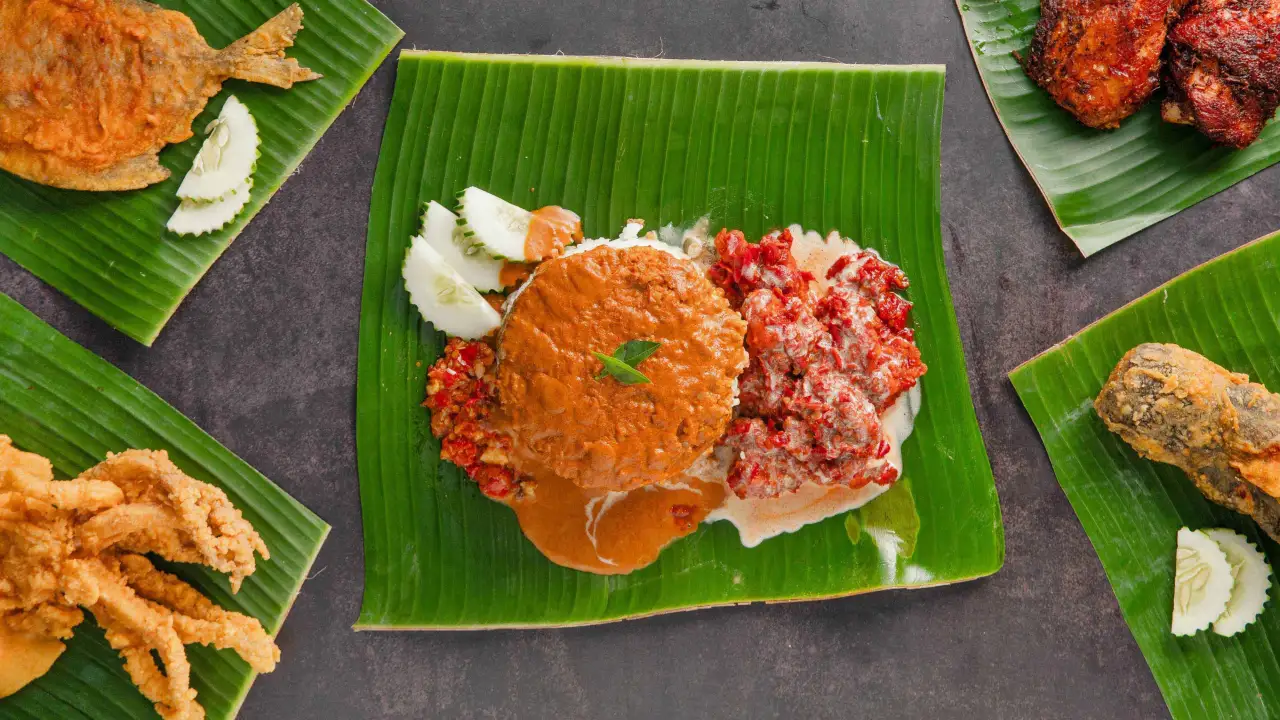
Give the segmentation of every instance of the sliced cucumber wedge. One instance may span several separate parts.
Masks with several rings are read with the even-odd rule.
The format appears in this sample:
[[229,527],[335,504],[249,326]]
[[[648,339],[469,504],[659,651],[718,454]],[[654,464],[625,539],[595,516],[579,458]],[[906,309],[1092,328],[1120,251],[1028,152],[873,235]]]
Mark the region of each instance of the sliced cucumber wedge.
[[182,235],[201,235],[221,229],[237,217],[249,201],[253,184],[252,178],[247,178],[242,184],[213,202],[201,202],[184,199],[165,225],[169,231]]
[[1246,537],[1230,529],[1216,528],[1201,531],[1219,546],[1226,556],[1235,583],[1225,611],[1213,623],[1214,632],[1223,636],[1232,636],[1242,631],[1255,620],[1262,611],[1267,600],[1271,581],[1272,570],[1265,557]]
[[1175,636],[1189,636],[1207,628],[1226,611],[1234,584],[1230,565],[1223,550],[1206,534],[1183,527],[1178,531],[1175,570],[1174,595],[1171,630]]
[[482,292],[498,291],[504,288],[501,277],[506,261],[494,258],[484,253],[475,252],[469,254],[464,251],[462,232],[458,225],[458,216],[435,201],[430,201],[424,214],[422,236],[428,245],[438,252],[449,265],[471,285]]
[[479,339],[499,327],[501,319],[497,311],[455,270],[446,263],[443,257],[420,236],[415,236],[407,253],[402,272],[411,302],[417,307],[423,318],[448,335],[469,339]]
[[247,107],[232,95],[227,100],[218,116],[206,129],[207,138],[196,156],[192,166],[180,185],[177,194],[181,199],[205,202],[212,202],[235,190],[251,177],[256,164],[260,139],[256,124]]
[[526,240],[533,217],[532,213],[476,187],[467,187],[459,196],[459,226],[462,230],[465,253],[482,253],[491,257],[518,262],[534,261],[539,258],[526,258]]

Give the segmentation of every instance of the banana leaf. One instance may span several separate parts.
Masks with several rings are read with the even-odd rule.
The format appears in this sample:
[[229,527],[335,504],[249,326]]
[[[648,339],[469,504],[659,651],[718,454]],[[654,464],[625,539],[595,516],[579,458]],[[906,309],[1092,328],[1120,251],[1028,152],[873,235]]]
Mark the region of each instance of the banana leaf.
[[1027,77],[1013,55],[1027,50],[1040,15],[1039,0],[957,0],[964,27],[982,80],[998,118],[1014,148],[1047,201],[1058,224],[1086,257],[1229,187],[1280,160],[1280,128],[1270,126],[1257,142],[1242,152],[1216,146],[1191,127],[1164,123],[1160,118],[1158,97],[1112,132],[1082,126]]
[[[341,111],[348,104],[403,33],[365,0],[301,0],[305,25],[288,55],[325,76],[319,80],[300,84],[287,91],[235,80],[229,81],[193,123],[194,137],[164,150],[159,158],[173,177],[143,190],[119,193],[74,192],[37,185],[0,171],[0,251],[123,333],[150,347],[183,299],[294,170]],[[165,229],[166,221],[178,205],[176,190],[203,141],[203,131],[232,93],[247,105],[256,120],[262,139],[250,202],[238,217],[221,230],[199,237],[174,235]],[[221,48],[249,32],[290,4],[291,0],[158,0],[158,4],[187,14],[210,45]]]
[[[271,561],[259,560],[258,569],[233,596],[225,576],[200,566],[163,564],[221,606],[257,617],[272,635],[278,631],[330,527],[158,397],[113,366],[69,340],[8,297],[0,293],[0,434],[9,435],[18,448],[50,458],[59,477],[73,477],[111,453],[133,448],[165,450],[179,467],[194,477],[221,487],[260,533],[272,554]],[[159,717],[130,681],[118,654],[108,646],[101,631],[87,617],[49,673],[9,698],[0,699],[0,720],[43,720],[54,718],[105,720]],[[187,647],[192,666],[192,685],[211,720],[234,718],[256,674],[234,653],[195,645]]]
[[1175,534],[1179,528],[1229,527],[1243,533],[1265,553],[1273,567],[1280,567],[1280,546],[1265,537],[1251,520],[1205,500],[1179,469],[1141,459],[1127,444],[1107,430],[1090,404],[1114,366],[1129,349],[1144,342],[1176,343],[1274,389],[1280,388],[1280,327],[1275,322],[1280,303],[1280,235],[1271,235],[1191,271],[1103,319],[1012,372],[1011,379],[1042,438],[1059,481],[1098,554],[1125,618],[1155,677],[1173,716],[1179,720],[1207,718],[1280,718],[1280,665],[1274,648],[1280,647],[1280,614],[1274,610],[1280,589],[1273,584],[1268,605],[1257,623],[1232,639],[1206,632],[1192,637],[1173,637],[1170,632],[1173,587]]
[[[801,600],[958,581],[993,573],[1003,562],[1003,533],[992,475],[975,418],[940,245],[939,162],[944,73],[938,66],[885,67],[478,55],[403,52],[375,179],[368,235],[358,374],[358,450],[367,578],[358,628],[459,628],[585,624],[689,608],[761,600]],[[823,230],[839,228],[903,266],[909,275],[919,344],[931,369],[923,382],[924,412],[904,449],[910,490],[872,518],[835,518],[746,550],[731,525],[711,523],[666,550],[654,565],[629,575],[609,578],[569,570],[549,562],[524,538],[510,509],[485,499],[457,468],[442,461],[424,408],[425,375],[445,341],[410,305],[400,277],[404,254],[427,200],[446,202],[467,185],[477,185],[526,207],[560,204],[583,215],[587,237],[615,236],[629,217],[644,217],[650,226],[687,225],[709,212],[714,227],[734,226],[753,236],[792,222]],[[903,534],[915,539],[910,559],[894,552]]]

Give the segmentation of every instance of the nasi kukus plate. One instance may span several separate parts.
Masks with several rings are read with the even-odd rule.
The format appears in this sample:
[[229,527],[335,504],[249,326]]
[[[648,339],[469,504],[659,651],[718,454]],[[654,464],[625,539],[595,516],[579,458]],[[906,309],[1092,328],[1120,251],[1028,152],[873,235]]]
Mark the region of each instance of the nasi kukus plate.
[[[988,575],[1003,564],[1003,532],[993,479],[977,425],[944,267],[939,214],[939,155],[944,73],[939,66],[869,67],[797,63],[741,63],[403,52],[375,181],[369,228],[360,343],[357,430],[367,578],[359,629],[466,628],[584,624],[720,604],[825,598],[888,588],[936,585]],[[473,184],[528,208],[556,204],[580,213],[588,237],[615,236],[628,218],[643,217],[649,226],[686,225],[709,213],[713,227],[737,227],[753,237],[792,223],[824,231],[837,228],[903,266],[909,277],[919,346],[930,369],[923,381],[924,409],[905,448],[906,473],[900,486],[869,506],[746,549],[729,523],[710,523],[664,551],[657,563],[629,575],[606,577],[569,570],[549,562],[524,538],[510,509],[484,498],[456,467],[441,461],[423,402],[426,374],[445,341],[411,306],[400,276],[405,253],[427,200],[444,201]]]
[[[304,13],[303,28],[287,54],[325,77],[284,90],[238,81],[228,81],[193,123],[194,137],[161,151],[160,162],[172,171],[170,179],[139,191],[112,193],[75,192],[38,185],[0,171],[0,251],[125,334],[150,346],[183,299],[298,165],[404,33],[364,0],[299,0]],[[205,138],[204,130],[232,93],[246,105],[255,117],[262,141],[250,200],[238,217],[221,230],[202,236],[178,236],[165,230],[166,221],[180,203],[175,193]],[[221,48],[253,30],[290,4],[291,0],[204,0],[158,0],[158,5],[185,13],[212,47]]]
[[[106,453],[135,448],[166,450],[175,464],[194,477],[220,487],[260,533],[272,555],[269,561],[259,559],[256,573],[245,580],[238,594],[231,594],[227,577],[203,566],[164,564],[164,568],[180,576],[222,607],[257,617],[272,636],[279,630],[329,530],[328,525],[136,381],[62,335],[8,297],[0,293],[0,434],[8,434],[19,449],[49,457],[59,478],[73,477],[104,459]],[[0,700],[0,719],[82,718],[100,720],[157,718],[156,712],[128,678],[119,654],[108,646],[101,631],[88,613],[51,671],[14,695]],[[234,718],[256,675],[233,651],[219,651],[198,644],[186,646],[192,669],[192,685],[211,720]],[[287,650],[281,662],[289,663]]]
[[982,81],[1008,138],[1047,201],[1056,221],[1086,257],[1221,191],[1280,160],[1280,128],[1270,124],[1257,142],[1241,152],[1217,147],[1192,127],[1167,124],[1160,119],[1158,91],[1156,98],[1112,132],[1086,128],[1025,75],[1012,53],[1025,54],[1040,16],[1040,0],[956,0]]
[[1175,535],[1179,528],[1227,527],[1239,531],[1265,553],[1273,567],[1280,567],[1280,547],[1266,537],[1250,519],[1205,500],[1180,469],[1140,458],[1120,437],[1108,431],[1091,405],[1113,367],[1130,348],[1145,342],[1176,343],[1274,390],[1280,389],[1280,324],[1280,237],[1280,233],[1257,241],[1191,271],[1122,308],[1011,372],[1011,379],[1040,434],[1059,481],[1100,558],[1125,619],[1148,662],[1173,716],[1179,720],[1219,718],[1259,719],[1280,717],[1280,662],[1274,649],[1280,646],[1280,589],[1273,582],[1267,606],[1255,624],[1230,639],[1206,632],[1190,637],[1175,637],[1169,632],[1173,596]]

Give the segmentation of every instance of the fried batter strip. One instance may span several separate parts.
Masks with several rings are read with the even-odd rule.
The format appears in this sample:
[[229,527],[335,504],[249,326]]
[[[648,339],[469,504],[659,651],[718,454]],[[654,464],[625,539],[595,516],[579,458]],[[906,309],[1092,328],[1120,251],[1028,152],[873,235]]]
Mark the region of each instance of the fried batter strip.
[[233,591],[238,590],[243,579],[255,571],[255,551],[267,560],[271,557],[261,538],[221,489],[189,477],[173,464],[165,451],[130,450],[119,454],[109,454],[107,460],[83,473],[80,478],[108,482],[123,490],[127,503],[133,506],[147,506],[146,510],[123,512],[95,527],[89,540],[100,543],[114,537],[112,544],[136,553],[154,553],[170,561],[203,564],[229,575]]
[[221,490],[183,474],[163,452],[133,450],[112,455],[74,480],[55,481],[49,460],[15,449],[9,438],[0,434],[0,630],[30,638],[70,639],[86,608],[104,629],[109,644],[120,653],[132,680],[165,720],[199,720],[206,715],[190,685],[190,667],[183,645],[197,643],[236,651],[256,672],[271,672],[279,659],[279,649],[258,620],[219,607],[177,577],[159,570],[142,553],[150,552],[172,561],[200,563],[230,574],[233,591],[256,569],[254,552],[268,558],[266,544]]

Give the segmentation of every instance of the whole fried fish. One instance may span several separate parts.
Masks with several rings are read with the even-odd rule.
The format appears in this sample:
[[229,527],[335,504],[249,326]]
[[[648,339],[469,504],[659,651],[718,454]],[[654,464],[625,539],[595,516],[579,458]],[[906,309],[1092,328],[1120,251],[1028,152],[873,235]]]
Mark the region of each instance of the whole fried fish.
[[301,27],[303,12],[295,3],[253,32],[220,51],[209,47],[186,15],[139,0],[0,0],[0,168],[40,184],[75,190],[112,191],[141,188],[166,179],[171,173],[159,164],[158,153],[165,145],[189,139],[193,120],[229,77],[287,88],[295,83],[321,77],[283,54]]
[[1094,403],[1097,412],[1109,429],[1116,433],[1145,458],[1180,467],[1207,499],[1252,517],[1267,534],[1280,543],[1280,401],[1280,397],[1241,374],[1232,373],[1198,354],[1175,345],[1147,343],[1135,347],[1126,354],[1112,372]]

